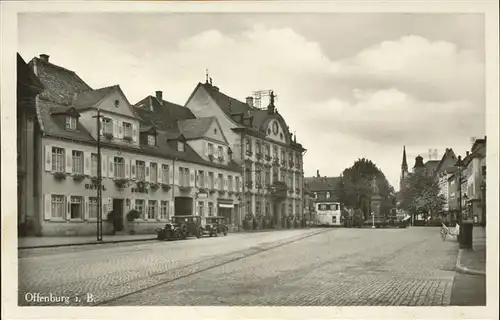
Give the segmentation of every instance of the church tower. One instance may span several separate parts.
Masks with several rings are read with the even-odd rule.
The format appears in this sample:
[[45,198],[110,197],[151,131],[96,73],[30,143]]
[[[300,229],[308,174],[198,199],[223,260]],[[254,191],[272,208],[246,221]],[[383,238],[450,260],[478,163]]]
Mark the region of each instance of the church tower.
[[404,186],[404,180],[408,177],[409,171],[408,173],[408,168],[406,154],[405,145],[403,148],[403,156],[401,168],[400,185],[400,190],[402,190]]

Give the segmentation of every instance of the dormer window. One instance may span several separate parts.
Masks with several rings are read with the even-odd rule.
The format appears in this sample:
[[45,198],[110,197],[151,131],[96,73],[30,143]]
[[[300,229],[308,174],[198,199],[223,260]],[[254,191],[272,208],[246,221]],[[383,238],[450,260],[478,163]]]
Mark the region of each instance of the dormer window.
[[183,152],[185,151],[185,147],[184,142],[180,141],[178,141],[177,144],[177,148],[178,152]]
[[66,129],[69,130],[76,130],[77,124],[77,118],[73,116],[66,116]]
[[148,145],[152,146],[156,146],[156,136],[153,134],[148,134]]

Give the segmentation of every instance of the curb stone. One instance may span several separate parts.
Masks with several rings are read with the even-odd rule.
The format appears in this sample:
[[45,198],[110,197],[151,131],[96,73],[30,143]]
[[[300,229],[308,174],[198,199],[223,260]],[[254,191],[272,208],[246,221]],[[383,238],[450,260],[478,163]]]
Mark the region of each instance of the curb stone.
[[482,271],[475,270],[471,269],[465,267],[460,264],[462,255],[463,249],[459,249],[457,258],[456,263],[455,270],[460,273],[468,274],[473,275],[486,276],[486,272]]
[[110,244],[117,243],[132,242],[149,241],[156,240],[156,236],[151,238],[132,239],[120,240],[114,240],[104,241],[100,242],[96,241],[77,243],[56,244],[48,245],[30,246],[18,247],[18,250],[29,249],[49,248],[62,247],[76,246],[91,245],[95,245]]

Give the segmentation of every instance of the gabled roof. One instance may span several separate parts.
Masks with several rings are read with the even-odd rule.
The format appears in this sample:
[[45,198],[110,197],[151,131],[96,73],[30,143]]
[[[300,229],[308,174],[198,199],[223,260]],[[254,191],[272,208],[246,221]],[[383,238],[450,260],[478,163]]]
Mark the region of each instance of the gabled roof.
[[164,100],[160,100],[152,96],[148,96],[135,104],[134,109],[139,116],[143,119],[145,123],[152,125],[159,129],[166,130],[173,132],[180,132],[178,127],[177,122],[181,120],[191,119],[195,119],[194,114],[187,108]]
[[70,105],[72,102],[75,94],[91,90],[93,89],[81,79],[75,72],[62,67],[58,66],[35,57],[29,62],[29,66],[36,69],[36,74],[42,83],[45,89],[39,96],[39,98],[50,101],[59,105]]
[[449,168],[443,167],[444,163],[447,158],[450,158],[454,160],[456,159],[456,156],[452,148],[446,148],[445,152],[442,157],[437,166],[436,165],[435,173],[438,174],[442,171],[447,169]]
[[223,93],[216,87],[207,83],[199,83],[198,86],[202,86],[210,95],[215,101],[220,108],[228,115],[242,113],[249,115],[247,111],[254,110],[259,110],[256,108],[252,108],[247,104]]
[[180,120],[178,123],[178,127],[180,132],[184,135],[186,139],[193,139],[202,138],[208,130],[213,122],[215,121],[215,117],[205,117],[203,118]]
[[41,92],[44,88],[43,84],[33,72],[28,65],[24,60],[18,52],[17,54],[17,85],[23,87],[27,87],[36,92]]
[[309,187],[312,192],[318,191],[331,190],[335,191],[340,180],[340,177],[305,177],[304,179],[305,183],[307,183]]
[[117,85],[102,88],[94,90],[90,90],[86,91],[76,94],[73,100],[73,105],[78,109],[83,109],[88,108],[94,106],[101,101],[111,92],[117,87]]

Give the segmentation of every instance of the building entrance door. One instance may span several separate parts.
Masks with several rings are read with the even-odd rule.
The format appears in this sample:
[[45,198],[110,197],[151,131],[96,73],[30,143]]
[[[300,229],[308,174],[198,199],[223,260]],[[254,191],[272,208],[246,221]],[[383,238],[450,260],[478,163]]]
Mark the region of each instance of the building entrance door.
[[193,215],[193,198],[189,197],[176,197],[175,200],[174,215],[178,216],[189,215]]
[[124,216],[123,212],[124,210],[124,200],[122,199],[113,199],[113,223],[114,231],[122,231],[124,226],[123,222]]

